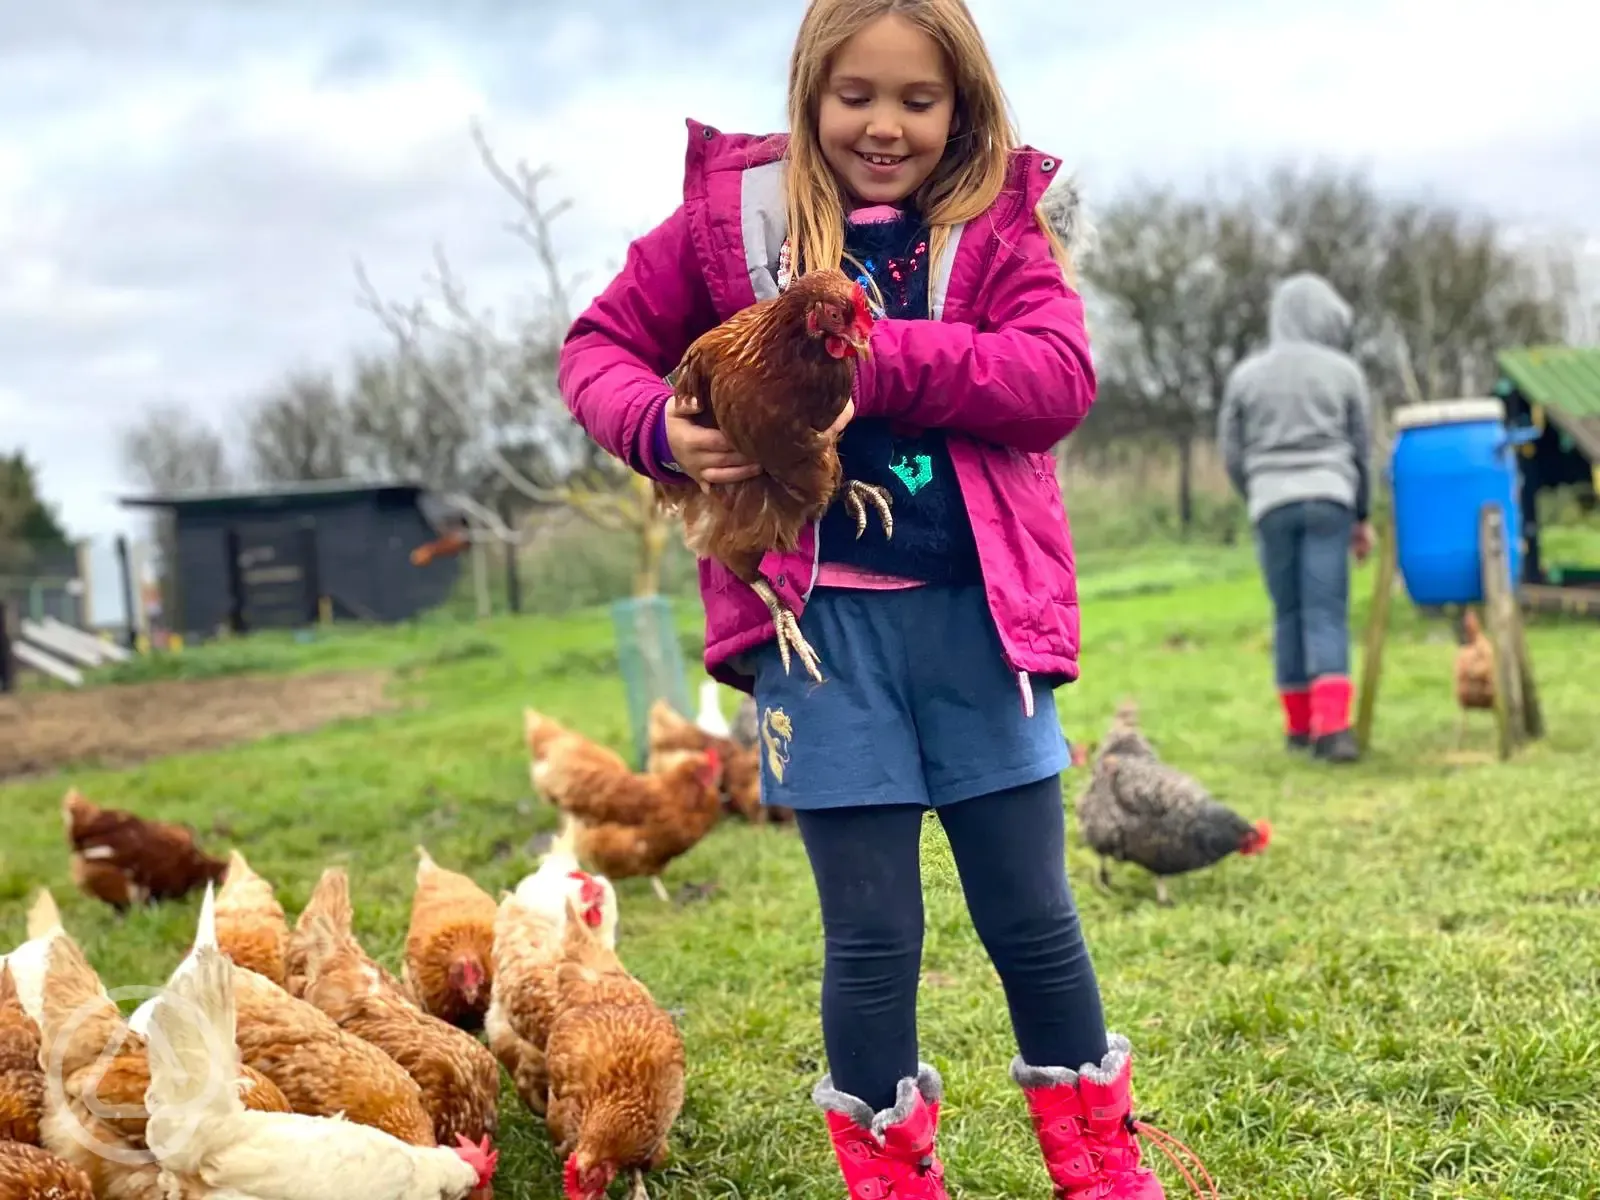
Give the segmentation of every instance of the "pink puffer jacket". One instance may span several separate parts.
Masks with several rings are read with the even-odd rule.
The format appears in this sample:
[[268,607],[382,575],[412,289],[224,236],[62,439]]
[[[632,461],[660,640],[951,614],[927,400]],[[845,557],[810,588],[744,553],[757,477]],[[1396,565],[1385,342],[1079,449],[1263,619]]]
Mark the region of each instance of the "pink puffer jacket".
[[[1025,147],[1013,155],[1005,189],[987,214],[954,229],[946,251],[931,269],[930,320],[879,320],[857,376],[856,414],[949,431],[949,451],[974,527],[989,606],[1011,669],[1022,676],[1076,679],[1079,626],[1072,545],[1050,451],[1083,420],[1095,397],[1095,381],[1081,299],[1066,283],[1032,214],[1050,188],[1046,211],[1071,214],[1071,186],[1056,159]],[[777,263],[786,232],[782,181],[787,137],[726,134],[690,120],[684,203],[671,217],[631,246],[623,270],[574,323],[560,356],[559,385],[575,418],[597,443],[647,477],[670,477],[656,456],[654,432],[671,391],[664,381],[693,339],[751,303],[777,294]],[[701,561],[700,578],[706,616],[705,666],[712,675],[747,692],[753,682],[738,669],[738,655],[774,636],[770,615],[755,593],[718,563]],[[762,565],[763,576],[798,616],[803,610],[818,572],[814,526],[794,553],[769,553]]]

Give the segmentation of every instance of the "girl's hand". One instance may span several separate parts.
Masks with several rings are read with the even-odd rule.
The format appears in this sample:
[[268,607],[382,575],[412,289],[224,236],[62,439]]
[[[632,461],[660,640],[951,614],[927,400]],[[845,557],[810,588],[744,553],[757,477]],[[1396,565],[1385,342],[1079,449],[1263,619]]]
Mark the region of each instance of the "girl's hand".
[[669,404],[665,418],[667,439],[675,461],[704,491],[717,484],[740,482],[761,475],[761,468],[738,454],[719,430],[699,426],[677,410],[675,404]]

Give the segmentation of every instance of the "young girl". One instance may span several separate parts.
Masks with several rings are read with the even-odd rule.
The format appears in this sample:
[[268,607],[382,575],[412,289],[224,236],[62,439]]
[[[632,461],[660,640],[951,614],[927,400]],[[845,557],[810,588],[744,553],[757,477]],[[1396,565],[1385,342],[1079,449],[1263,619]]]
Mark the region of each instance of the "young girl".
[[710,673],[756,696],[765,745],[763,799],[794,808],[817,885],[826,940],[821,1019],[830,1072],[815,1089],[851,1197],[945,1198],[935,1140],[942,1081],[919,1057],[916,1010],[923,928],[918,835],[930,808],[945,827],[975,926],[1002,979],[1020,1052],[1010,1068],[1027,1101],[1057,1197],[1150,1200],[1164,1193],[1142,1161],[1130,1107],[1131,1046],[1105,1029],[1097,984],[1065,874],[1061,772],[1068,760],[1051,689],[1077,677],[1078,619],[1072,551],[1050,450],[1085,417],[1096,388],[1080,300],[1064,278],[1075,199],[1057,160],[1017,144],[988,52],[962,0],[812,0],[790,64],[789,137],[729,135],[691,122],[683,206],[630,249],[625,268],[572,328],[560,362],[561,387],[576,418],[598,443],[648,477],[680,470],[710,487],[756,474],[717,433],[675,416],[664,381],[692,339],[809,269],[844,266],[881,302],[869,358],[861,360],[839,447],[846,479],[876,490],[893,507],[893,536],[836,504],[794,553],[769,553],[762,576],[795,613],[828,678],[822,685],[781,665],[767,606],[718,563],[700,563]]

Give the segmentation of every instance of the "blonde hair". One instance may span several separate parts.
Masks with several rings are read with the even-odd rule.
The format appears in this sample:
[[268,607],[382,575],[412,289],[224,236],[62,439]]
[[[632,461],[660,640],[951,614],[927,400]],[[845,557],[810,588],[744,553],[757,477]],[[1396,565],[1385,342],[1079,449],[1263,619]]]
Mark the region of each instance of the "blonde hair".
[[[937,262],[948,243],[951,227],[984,214],[995,202],[1005,185],[1010,155],[1020,141],[989,52],[964,0],[812,0],[801,24],[790,62],[788,107],[790,130],[785,197],[794,274],[838,266],[844,250],[844,198],[817,138],[818,110],[833,56],[858,31],[887,14],[899,15],[926,33],[942,50],[951,69],[956,94],[951,133],[942,159],[912,199],[929,226],[929,262]],[[1042,212],[1034,215],[1064,273],[1072,270],[1069,252]]]

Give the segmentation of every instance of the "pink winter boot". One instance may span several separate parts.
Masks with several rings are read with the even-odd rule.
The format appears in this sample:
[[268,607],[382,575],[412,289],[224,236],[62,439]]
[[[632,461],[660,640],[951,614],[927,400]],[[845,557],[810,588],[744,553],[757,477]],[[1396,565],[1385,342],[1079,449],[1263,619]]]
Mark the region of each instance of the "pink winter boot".
[[949,1200],[943,1181],[943,1168],[934,1147],[943,1083],[934,1067],[922,1063],[917,1077],[900,1080],[894,1107],[874,1113],[864,1101],[833,1088],[830,1073],[814,1089],[813,1100],[824,1111],[832,1143],[851,1200]]
[[1194,1157],[1187,1148],[1134,1119],[1131,1110],[1131,1046],[1126,1038],[1113,1034],[1108,1039],[1109,1050],[1099,1066],[1085,1064],[1078,1070],[1059,1067],[1032,1068],[1019,1057],[1012,1064],[1012,1079],[1022,1087],[1057,1200],[1165,1200],[1165,1192],[1153,1172],[1142,1164],[1138,1133],[1148,1134],[1177,1165],[1198,1196],[1216,1195],[1214,1184],[1196,1158],[1195,1164],[1209,1188],[1206,1192],[1166,1143],[1171,1142]]

